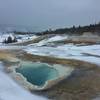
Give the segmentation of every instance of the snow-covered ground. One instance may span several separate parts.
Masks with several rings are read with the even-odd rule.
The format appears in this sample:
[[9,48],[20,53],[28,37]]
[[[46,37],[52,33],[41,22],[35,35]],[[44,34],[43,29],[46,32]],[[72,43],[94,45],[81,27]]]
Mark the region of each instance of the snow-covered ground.
[[17,50],[27,48],[24,46],[16,46],[12,45],[14,46],[10,45],[0,45],[0,50],[5,50],[3,49],[8,50]]
[[68,39],[68,36],[66,36],[56,35],[56,36],[44,39],[45,40],[40,41],[40,42],[35,44],[35,45],[40,46],[42,46],[52,42],[64,40]]
[[29,41],[37,38],[37,36],[33,35],[32,36],[26,35],[16,35],[16,37],[18,41],[18,43]]
[[10,36],[13,40],[15,36],[17,40],[17,43],[26,42],[31,40],[37,38],[37,36],[33,34],[34,35],[16,35],[13,33],[11,33],[7,34],[9,33],[2,34],[1,32],[0,37],[0,44],[4,44],[3,43],[6,38],[6,41],[9,36]]
[[13,38],[11,39],[14,39],[14,36],[11,34],[0,34],[0,43],[5,42],[3,41],[9,37],[9,36]]
[[3,66],[1,62],[0,63],[0,100],[48,100],[46,99],[45,98],[34,95],[33,95],[27,91],[25,90],[14,82],[8,75],[5,75],[7,74],[3,72]]
[[100,54],[100,45],[96,45],[82,46],[78,46],[70,44],[68,45],[67,43],[66,45],[56,46],[58,47],[53,47],[39,46],[41,47],[37,46],[30,46],[25,49],[24,50],[28,53],[36,55],[49,56],[61,58],[71,59],[75,59],[89,62],[94,63],[100,65],[100,56],[99,58]]
[[[56,36],[46,39],[43,40],[38,43],[33,44],[26,46],[18,46],[6,45],[2,44],[2,41],[10,35],[5,34],[7,35],[4,36],[0,35],[0,40],[1,44],[0,45],[0,49],[22,49],[28,53],[35,55],[48,56],[60,58],[71,59],[75,59],[84,61],[96,64],[100,66],[100,44],[96,45],[81,46],[77,46],[72,44],[68,44],[64,45],[65,44],[59,45],[55,46],[57,47],[52,47],[48,45],[49,46],[43,46],[51,42],[53,42],[67,39],[69,37],[61,36]],[[1,62],[0,64],[0,100],[29,100],[45,100],[45,99],[32,94],[25,90],[14,82],[10,77],[3,72],[3,66]],[[34,39],[38,37],[36,36],[29,36],[31,37],[24,35],[18,35],[17,38],[19,43],[22,42],[28,41]],[[93,99],[95,100],[99,100],[98,97],[97,99]],[[13,37],[12,35],[9,36]]]
[[[100,65],[100,44],[96,45],[81,46],[77,46],[72,44],[60,45],[56,45],[56,47],[52,47],[48,45],[50,44],[47,43],[51,43],[57,41],[61,41],[69,38],[67,37],[69,36],[59,35],[54,35],[56,36],[45,38],[47,39],[42,40],[38,43],[30,44],[29,45],[25,47],[26,46],[20,46],[2,45],[1,43],[0,48],[1,49],[24,49],[26,52],[36,55],[49,56],[56,57],[60,58],[73,59],[81,60],[93,63],[98,64]],[[35,39],[38,37],[34,35],[28,36],[30,35],[16,35],[16,39],[17,38],[19,43],[21,42],[25,42],[30,40]],[[0,41],[5,40],[3,39],[10,35],[11,36],[13,37],[12,34],[6,35],[8,34],[2,36],[1,34]],[[46,45],[48,46],[45,46]]]
[[52,42],[57,41],[64,40],[68,38],[67,36],[55,35],[57,36],[52,37],[47,40],[47,42]]

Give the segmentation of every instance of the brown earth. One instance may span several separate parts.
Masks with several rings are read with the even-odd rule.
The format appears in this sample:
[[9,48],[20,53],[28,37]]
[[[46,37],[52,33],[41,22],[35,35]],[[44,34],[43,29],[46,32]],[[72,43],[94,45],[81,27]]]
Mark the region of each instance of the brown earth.
[[52,100],[91,100],[100,94],[100,66],[97,66],[97,65],[85,62],[76,60],[62,59],[55,58],[51,57],[39,56],[28,54],[26,52],[20,51],[1,51],[0,54],[0,58],[5,59],[9,59],[9,57],[17,57],[19,59],[26,61],[31,61],[36,62],[38,61],[47,63],[52,64],[60,64],[68,66],[68,65],[74,67],[75,69],[72,74],[71,76],[70,76],[66,79],[56,85],[51,88],[44,91],[33,91],[31,90],[32,93],[37,93],[35,94],[43,95],[47,97]]

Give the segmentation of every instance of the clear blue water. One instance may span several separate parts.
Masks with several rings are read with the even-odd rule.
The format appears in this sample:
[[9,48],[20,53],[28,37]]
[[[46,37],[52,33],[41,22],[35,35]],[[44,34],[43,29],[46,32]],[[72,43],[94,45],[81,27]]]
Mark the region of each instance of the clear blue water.
[[48,65],[43,63],[25,63],[21,64],[22,65],[18,68],[16,68],[16,72],[17,72],[23,75],[27,80],[29,82],[35,85],[40,86],[44,85],[46,81],[53,79],[56,79],[58,76],[58,71],[56,69],[52,68]]

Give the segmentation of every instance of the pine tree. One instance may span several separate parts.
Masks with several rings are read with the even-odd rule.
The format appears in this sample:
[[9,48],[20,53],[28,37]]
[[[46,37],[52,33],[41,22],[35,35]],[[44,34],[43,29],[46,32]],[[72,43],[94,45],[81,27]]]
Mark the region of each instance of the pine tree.
[[11,36],[9,36],[7,40],[7,43],[12,43],[12,41],[13,41]]
[[17,42],[16,36],[15,38],[14,36],[13,42]]

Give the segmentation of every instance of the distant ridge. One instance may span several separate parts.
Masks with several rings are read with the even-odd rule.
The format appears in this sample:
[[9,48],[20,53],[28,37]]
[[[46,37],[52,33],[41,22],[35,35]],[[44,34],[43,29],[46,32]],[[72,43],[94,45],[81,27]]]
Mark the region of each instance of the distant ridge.
[[54,30],[50,29],[43,32],[36,33],[38,34],[36,35],[40,35],[51,34],[70,34],[68,35],[76,34],[80,35],[84,32],[87,32],[98,33],[99,36],[100,34],[100,22],[96,24],[85,25],[87,26],[81,26],[79,25],[78,27],[74,26],[69,28],[62,28]]

